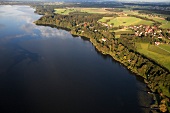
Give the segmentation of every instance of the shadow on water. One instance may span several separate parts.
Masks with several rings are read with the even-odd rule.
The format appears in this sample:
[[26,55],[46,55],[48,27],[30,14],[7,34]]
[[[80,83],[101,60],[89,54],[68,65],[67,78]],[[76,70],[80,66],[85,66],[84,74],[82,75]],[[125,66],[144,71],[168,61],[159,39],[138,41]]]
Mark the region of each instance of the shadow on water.
[[13,61],[13,62],[6,71],[6,72],[10,72],[11,68],[12,69],[18,64],[24,61],[24,60],[28,60],[30,61],[26,63],[29,65],[30,63],[37,62],[38,62],[40,58],[41,58],[39,54],[35,53],[33,53],[23,48],[22,49],[19,45],[9,44],[11,45],[7,45],[10,46],[12,49],[13,47],[13,52],[14,52],[12,57]]
[[[5,112],[14,113],[27,112],[32,113],[30,112],[52,113],[56,112],[61,113],[143,113],[141,109],[147,109],[148,107],[144,105],[139,105],[138,96],[138,88],[136,83],[138,83],[138,77],[135,81],[135,78],[129,75],[135,75],[128,73],[125,67],[122,68],[123,65],[114,60],[111,56],[101,54],[98,50],[91,46],[93,44],[88,43],[95,51],[79,51],[77,44],[73,44],[73,49],[68,46],[63,46],[67,51],[60,51],[60,45],[69,44],[69,42],[61,44],[53,43],[49,39],[44,43],[40,43],[36,41],[36,46],[38,54],[25,49],[18,45],[18,41],[11,44],[6,45],[8,51],[8,55],[11,56],[11,60],[5,71],[6,71],[5,75],[17,75],[15,76],[2,76],[0,83],[3,90],[0,94],[0,105],[4,107],[3,110],[8,110]],[[41,62],[41,58],[40,53],[43,57],[45,54],[47,59]],[[84,42],[89,41],[90,42],[88,38],[82,37],[81,38]],[[40,64],[27,66],[31,63],[35,63],[36,62]],[[82,41],[78,42],[74,42],[83,45]],[[141,89],[141,93],[146,90]],[[51,26],[52,28],[56,28],[56,26]],[[73,59],[68,57],[66,56],[73,57]],[[77,51],[77,54],[73,53]],[[29,45],[32,46],[34,43]],[[61,53],[59,56],[59,51]],[[88,60],[86,59],[88,56]],[[8,59],[9,57],[5,58]],[[123,76],[128,75],[130,76]]]
[[[102,57],[104,60],[108,60],[108,59],[112,61],[112,63],[117,64],[121,67],[122,67],[127,71],[131,74],[130,75],[134,76],[138,82],[142,83],[144,86],[142,87],[144,88],[138,88],[138,92],[141,92],[145,94],[146,95],[148,94],[146,93],[150,90],[147,88],[148,87],[144,85],[144,79],[143,77],[139,76],[136,74],[127,69],[126,66],[115,60],[109,55],[102,54],[102,53],[93,46],[98,55]],[[82,36],[79,36],[71,34],[73,38],[81,37],[82,40],[86,42],[86,41],[90,42],[90,39],[86,37]],[[150,108],[149,105],[144,106],[146,105],[139,105],[138,107],[142,109],[144,108],[145,109],[149,109]],[[50,24],[50,27],[60,29],[65,30],[69,32],[71,30],[63,28],[59,28],[55,26],[51,26]]]

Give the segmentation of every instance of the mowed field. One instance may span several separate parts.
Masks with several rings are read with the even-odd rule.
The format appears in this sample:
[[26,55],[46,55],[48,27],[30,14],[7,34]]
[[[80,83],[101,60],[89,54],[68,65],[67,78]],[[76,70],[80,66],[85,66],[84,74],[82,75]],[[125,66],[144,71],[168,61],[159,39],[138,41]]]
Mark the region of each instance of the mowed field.
[[162,44],[158,46],[152,45],[147,44],[149,43],[136,43],[137,49],[138,52],[145,55],[150,58],[154,60],[165,67],[170,70],[170,45],[164,44]]
[[[121,26],[121,25],[125,26],[134,25],[138,25],[142,24],[147,25],[152,25],[153,23],[152,21],[148,21],[141,19],[133,17],[116,17],[118,18],[110,17],[104,17],[100,20],[98,21],[105,22],[109,20],[108,24],[114,24],[115,27]],[[110,13],[114,13],[109,11],[104,8],[62,8],[58,9],[55,9],[55,13],[58,14],[67,15],[71,12],[79,11],[81,12],[94,13],[103,14]],[[170,28],[170,22],[162,18],[156,17],[151,17],[145,14],[139,14],[138,11],[132,11],[123,9],[124,11],[124,13],[129,14],[137,15],[143,17],[144,17],[155,20],[156,21],[161,23],[160,27],[166,29]]]
[[157,17],[151,17],[147,15],[143,14],[137,14],[140,16],[144,17],[155,20],[156,21],[161,23],[162,24],[158,27],[164,28],[162,29],[166,29],[170,28],[170,21],[168,21],[163,18]]
[[152,19],[159,22],[163,25],[159,26],[164,29],[169,29],[170,27],[170,21],[165,20],[165,19],[158,18],[154,18]]
[[114,27],[124,26],[137,25],[143,24],[144,25],[151,25],[154,23],[152,21],[148,21],[141,19],[133,17],[127,17],[129,16],[125,17],[117,17],[115,18],[111,17],[113,18],[109,17],[104,17],[98,21],[104,22],[108,22],[106,23],[110,25],[113,24]]
[[112,19],[114,19],[114,17],[104,17],[98,21],[103,22],[110,21]]
[[170,53],[170,45],[165,44],[161,44],[160,46],[159,44],[159,48],[161,48]]
[[97,13],[102,14],[111,13],[113,13],[104,9],[106,8],[76,8],[82,12],[93,13]]
[[146,14],[141,14],[137,12],[139,11],[135,11],[125,10],[123,11],[127,14],[131,14],[139,16],[144,17],[155,20],[156,21],[161,23],[162,24],[158,27],[164,28],[162,29],[166,29],[170,28],[170,22],[166,20],[163,18],[157,17],[153,17],[149,16]]
[[69,15],[70,12],[74,12],[78,10],[74,9],[70,9],[63,8],[59,9],[55,9],[55,12],[53,13],[65,15]]
[[55,9],[55,13],[58,14],[67,15],[71,12],[79,11],[80,12],[94,13],[102,14],[111,13],[110,11],[105,10],[105,8],[62,8],[58,9]]
[[115,38],[120,38],[120,35],[123,34],[134,34],[134,31],[126,29],[120,29],[112,31],[115,32]]

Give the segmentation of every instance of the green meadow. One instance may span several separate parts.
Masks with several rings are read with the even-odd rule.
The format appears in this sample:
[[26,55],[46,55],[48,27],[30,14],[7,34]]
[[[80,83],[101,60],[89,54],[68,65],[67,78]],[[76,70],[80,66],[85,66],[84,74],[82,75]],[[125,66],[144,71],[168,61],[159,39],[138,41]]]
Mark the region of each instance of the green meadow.
[[55,12],[56,14],[69,15],[70,12],[74,12],[78,10],[72,9],[60,8],[62,9],[55,9]]
[[[149,43],[136,43],[137,49],[138,52],[152,59],[165,67],[170,70],[170,59],[169,61],[170,57],[170,52],[169,54],[170,49],[170,45],[162,44],[158,46],[147,44]],[[168,50],[167,52],[166,50],[167,50]],[[163,48],[165,49],[162,49]]]
[[79,11],[80,12],[94,13],[102,14],[111,13],[110,11],[105,10],[105,8],[58,8],[60,9],[55,9],[55,13],[58,14],[67,15],[71,12]]
[[163,25],[159,26],[164,29],[166,29],[170,28],[170,22],[164,19],[158,18],[153,18],[154,20],[159,22]]
[[161,23],[162,24],[158,27],[164,28],[162,29],[166,29],[170,28],[170,22],[164,19],[165,18],[155,17],[151,17],[145,14],[141,14],[137,12],[139,11],[133,11],[125,10],[124,12],[128,14],[131,14],[139,16],[144,17],[155,20],[156,21]]
[[123,26],[138,25],[142,24],[145,25],[151,25],[154,23],[152,21],[148,21],[134,17],[130,17],[127,16],[123,17],[115,17],[117,18],[109,17],[104,17],[98,21],[105,22],[107,22],[107,24],[111,25],[111,24],[115,27]]
[[115,38],[120,38],[120,35],[123,34],[131,34],[135,33],[131,30],[123,29],[117,29],[119,30],[114,30],[115,34]]

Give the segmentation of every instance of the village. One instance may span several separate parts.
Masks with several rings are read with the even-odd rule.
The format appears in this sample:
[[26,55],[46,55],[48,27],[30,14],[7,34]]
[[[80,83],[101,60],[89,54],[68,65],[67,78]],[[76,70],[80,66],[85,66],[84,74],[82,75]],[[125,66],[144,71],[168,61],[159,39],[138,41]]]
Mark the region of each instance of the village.
[[[170,29],[167,29],[165,30],[155,25],[144,25],[140,24],[142,25],[136,25],[124,26],[122,27],[121,25],[121,29],[118,29],[123,31],[126,30],[130,30],[135,33],[133,35],[140,38],[146,37],[155,39],[157,41],[153,42],[156,44],[154,45],[159,45],[163,43],[165,44],[169,44],[170,42],[170,35],[167,34],[170,34]],[[93,31],[94,32],[101,31],[98,29],[94,29],[94,26],[93,25],[86,22],[82,23],[81,23],[77,25],[78,29],[78,32],[82,33],[86,32],[82,29],[86,28]],[[107,30],[114,29],[114,25],[112,24],[110,24],[110,25],[104,22],[97,21],[100,25],[104,26],[108,29],[104,31],[106,32]],[[100,39],[104,42],[108,41],[107,40],[107,37]]]
[[[149,26],[143,25],[139,25],[137,26],[129,26],[128,28],[134,31],[135,31],[135,36],[143,38],[141,37],[148,37],[156,39],[158,39],[155,43],[155,45],[159,45],[161,44],[163,40],[168,42],[167,43],[168,45],[170,40],[170,36],[165,35],[170,33],[170,32],[169,28],[168,30],[164,30],[156,26]],[[168,39],[169,41],[167,41]]]
[[[134,36],[141,38],[143,37],[147,37],[151,38],[158,39],[155,43],[155,45],[159,45],[160,44],[164,42],[162,41],[166,41],[168,45],[170,42],[170,29],[163,29],[155,25],[144,25],[140,24],[142,25],[137,25],[123,26],[124,27],[120,26],[121,28],[120,30],[124,31],[127,30],[132,30],[134,32]],[[111,28],[115,29],[114,28],[114,26],[110,24],[110,25],[104,22],[102,22],[98,21],[98,23],[104,26],[105,26],[110,29]]]

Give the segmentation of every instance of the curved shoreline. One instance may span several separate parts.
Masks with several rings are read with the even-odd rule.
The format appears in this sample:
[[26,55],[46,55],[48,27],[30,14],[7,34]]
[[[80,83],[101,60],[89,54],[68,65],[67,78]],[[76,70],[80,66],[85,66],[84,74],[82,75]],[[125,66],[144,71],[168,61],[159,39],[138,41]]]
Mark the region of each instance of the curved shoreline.
[[[133,70],[133,68],[128,68],[125,64],[115,57],[110,54],[111,53],[106,53],[103,51],[97,48],[97,47],[93,42],[92,40],[91,42],[91,38],[78,34],[75,34],[71,33],[71,29],[66,27],[63,27],[51,24],[39,24],[35,23],[36,25],[45,26],[51,26],[49,27],[60,29],[65,30],[69,32],[70,32],[71,35],[75,37],[79,37],[88,39],[98,51],[99,52],[104,55],[107,55],[111,57],[116,61],[120,63],[129,70],[135,74],[139,76],[142,76],[140,74]],[[165,67],[159,64],[155,61],[151,59],[149,60],[156,65],[157,65],[166,70],[166,71],[170,73],[170,70],[169,70]],[[132,51],[136,54],[138,54],[145,58],[148,58],[142,54],[141,54],[137,52]],[[143,76],[142,77],[145,79]]]
[[[107,52],[103,50],[98,48],[97,43],[94,43],[93,39],[92,41],[92,38],[84,36],[84,35],[72,33],[70,28],[58,26],[53,24],[46,24],[48,23],[42,24],[37,24],[35,21],[35,24],[40,25],[54,27],[65,30],[71,32],[69,33],[75,36],[79,36],[85,38],[87,38],[93,45],[97,51],[104,55],[107,55],[112,57],[113,59],[114,60],[119,63],[123,65],[127,69],[131,72],[138,76],[142,77],[144,81],[150,90],[150,91],[154,93],[153,94],[155,97],[155,93],[154,91],[150,86],[149,88],[149,84],[150,80],[149,82],[146,77],[148,76],[146,75],[144,75],[140,73],[136,70],[135,69],[134,67],[128,66],[127,67],[126,62],[122,62],[121,59],[117,58],[113,55],[112,54],[111,52]],[[160,67],[166,71],[168,74],[169,72],[169,70],[156,63],[155,61],[149,60],[150,61],[155,65],[159,66]],[[159,103],[157,103],[161,98],[163,96],[159,95],[160,96],[161,96],[160,98],[159,96],[158,100],[152,99],[156,101],[155,105],[159,108]],[[133,51],[133,53],[137,54],[145,58],[146,60],[147,58],[147,57],[143,55],[142,55],[139,53]],[[152,104],[150,108],[151,110],[152,108]],[[156,105],[156,103],[158,104]]]

